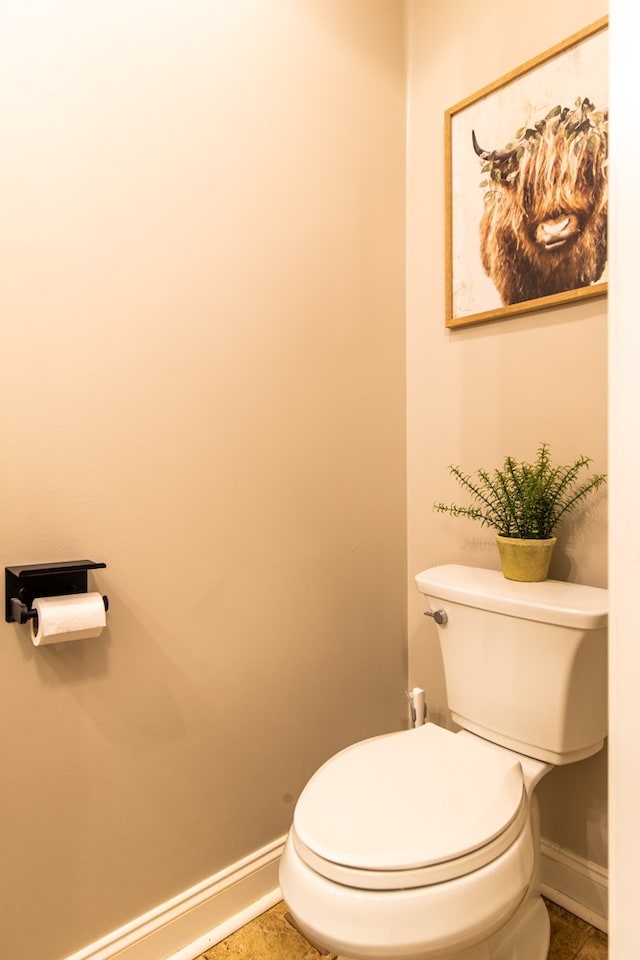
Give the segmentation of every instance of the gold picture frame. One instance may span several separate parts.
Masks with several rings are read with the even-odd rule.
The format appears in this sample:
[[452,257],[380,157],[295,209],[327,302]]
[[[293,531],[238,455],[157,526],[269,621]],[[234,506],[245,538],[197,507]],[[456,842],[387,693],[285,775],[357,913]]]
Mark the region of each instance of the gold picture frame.
[[452,328],[497,319],[607,294],[607,268],[608,17],[602,18],[445,111],[445,167],[446,201],[445,234],[446,288],[446,326]]

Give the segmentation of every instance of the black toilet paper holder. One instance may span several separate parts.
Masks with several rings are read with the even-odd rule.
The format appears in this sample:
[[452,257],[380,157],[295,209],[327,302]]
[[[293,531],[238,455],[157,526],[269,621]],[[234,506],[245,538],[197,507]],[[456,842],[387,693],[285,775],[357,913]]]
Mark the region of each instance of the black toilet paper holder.
[[[38,616],[32,604],[36,598],[64,596],[88,592],[88,571],[107,567],[106,563],[86,560],[5,567],[5,621],[24,624]],[[109,606],[108,596],[102,596],[106,611]]]

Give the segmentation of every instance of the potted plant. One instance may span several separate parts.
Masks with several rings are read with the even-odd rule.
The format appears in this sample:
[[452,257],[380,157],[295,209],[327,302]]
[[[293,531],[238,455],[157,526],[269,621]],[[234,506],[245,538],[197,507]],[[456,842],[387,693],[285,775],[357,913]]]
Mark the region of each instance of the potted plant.
[[596,474],[581,478],[581,473],[593,461],[582,455],[569,465],[555,465],[550,458],[549,443],[541,443],[534,462],[517,462],[512,456],[507,456],[502,467],[492,472],[479,468],[476,478],[464,473],[460,467],[451,465],[449,469],[460,485],[472,498],[472,505],[466,506],[436,502],[433,506],[437,512],[478,520],[482,525],[495,529],[503,574],[508,579],[532,582],[546,579],[556,538],[554,532],[558,524],[586,498],[606,481],[605,474]]

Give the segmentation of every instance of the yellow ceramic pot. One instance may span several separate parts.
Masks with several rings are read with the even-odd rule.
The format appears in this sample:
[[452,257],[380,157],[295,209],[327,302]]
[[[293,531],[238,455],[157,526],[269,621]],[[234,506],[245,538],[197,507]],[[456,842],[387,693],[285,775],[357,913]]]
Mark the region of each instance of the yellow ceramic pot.
[[525,582],[538,582],[547,579],[553,549],[556,543],[556,538],[552,537],[544,540],[511,538],[498,535],[496,539],[503,573],[506,579]]

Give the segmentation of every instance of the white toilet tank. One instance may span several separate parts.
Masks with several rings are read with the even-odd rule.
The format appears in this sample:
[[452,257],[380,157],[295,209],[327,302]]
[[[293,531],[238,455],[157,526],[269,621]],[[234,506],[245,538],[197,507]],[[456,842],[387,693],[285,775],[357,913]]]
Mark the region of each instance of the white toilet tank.
[[505,579],[499,571],[456,565],[440,565],[416,575],[417,588],[428,597],[430,611],[445,610],[448,622],[437,627],[443,656],[448,703],[453,721],[479,736],[535,758],[558,765],[584,759],[600,750],[607,732],[607,642],[608,592],[604,589],[552,580],[535,583],[521,583]]

